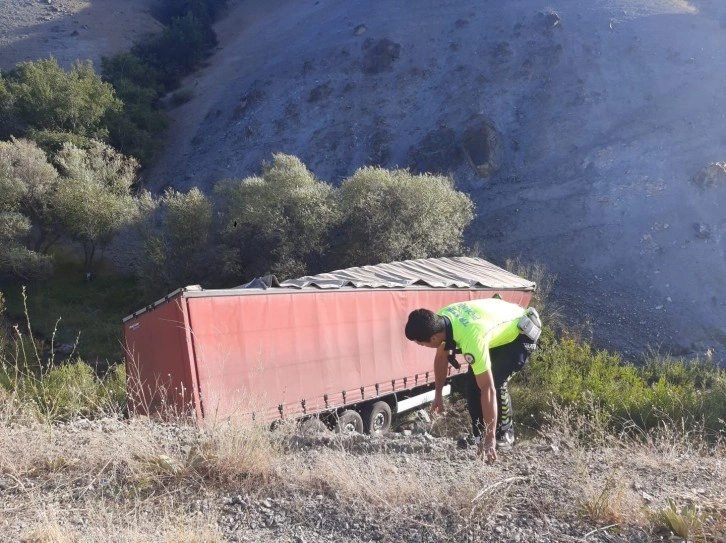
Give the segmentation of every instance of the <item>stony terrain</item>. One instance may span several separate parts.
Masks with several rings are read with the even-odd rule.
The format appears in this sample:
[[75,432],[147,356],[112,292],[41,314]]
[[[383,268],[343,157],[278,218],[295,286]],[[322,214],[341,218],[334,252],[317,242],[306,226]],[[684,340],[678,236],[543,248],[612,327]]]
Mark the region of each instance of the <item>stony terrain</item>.
[[151,15],[152,0],[3,0],[0,6],[0,70],[10,70],[16,63],[54,56],[64,67],[69,67],[74,61],[90,59],[99,70],[101,57],[127,49],[146,34],[160,30],[161,26]]
[[105,419],[96,421],[79,420],[55,427],[10,424],[0,430],[0,529],[3,541],[28,543],[153,542],[185,541],[191,543],[237,542],[327,543],[350,542],[617,542],[684,541],[666,530],[660,516],[672,498],[681,517],[692,521],[691,537],[706,535],[707,541],[726,542],[726,497],[722,483],[726,473],[722,449],[709,452],[670,434],[640,447],[616,438],[593,450],[581,446],[564,430],[524,439],[492,466],[481,464],[470,447],[462,450],[438,422],[421,423],[384,437],[323,435],[304,437],[286,432],[279,436],[239,429],[234,434],[216,426],[201,434],[191,426]]

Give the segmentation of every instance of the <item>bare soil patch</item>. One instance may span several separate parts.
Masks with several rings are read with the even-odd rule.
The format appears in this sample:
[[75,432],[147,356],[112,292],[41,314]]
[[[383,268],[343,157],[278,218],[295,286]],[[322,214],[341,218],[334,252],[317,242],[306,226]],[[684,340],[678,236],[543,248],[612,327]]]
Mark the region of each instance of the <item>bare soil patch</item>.
[[101,58],[128,49],[138,40],[149,34],[160,30],[161,26],[151,15],[150,9],[155,2],[150,0],[3,0],[0,12],[0,69],[6,71],[14,67],[17,62],[30,61],[54,56],[62,66],[69,67],[75,60],[91,60],[99,71]]

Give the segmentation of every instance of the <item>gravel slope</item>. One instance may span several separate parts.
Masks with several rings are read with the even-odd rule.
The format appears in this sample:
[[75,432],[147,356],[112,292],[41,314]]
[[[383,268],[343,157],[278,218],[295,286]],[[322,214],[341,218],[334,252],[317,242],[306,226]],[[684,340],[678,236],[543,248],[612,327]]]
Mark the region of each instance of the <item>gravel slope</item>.
[[[482,465],[471,449],[459,449],[450,437],[434,437],[437,425],[419,425],[411,435],[395,434],[383,437],[321,435],[307,438],[293,436],[261,438],[242,433],[231,441],[239,446],[228,450],[220,427],[203,434],[188,426],[108,419],[92,422],[81,420],[51,428],[13,424],[0,427],[0,529],[6,542],[232,542],[281,542],[285,543],[514,541],[523,542],[654,542],[670,535],[656,518],[672,498],[680,511],[691,505],[716,519],[695,524],[699,531],[705,527],[710,542],[726,539],[726,497],[722,483],[726,472],[722,453],[699,452],[683,440],[666,438],[642,447],[612,439],[609,445],[590,450],[576,445],[567,435],[559,432],[518,443],[493,466]],[[201,443],[219,440],[203,463],[196,454]],[[252,455],[254,446],[270,452],[257,458],[253,470],[240,459]],[[269,449],[269,442],[277,442],[282,448]]]
[[100,57],[127,49],[145,34],[159,30],[161,26],[151,17],[150,8],[155,0],[3,0],[0,11],[0,70],[9,70],[18,62],[35,60],[53,55],[63,66],[68,67],[76,60],[91,59],[100,70]]

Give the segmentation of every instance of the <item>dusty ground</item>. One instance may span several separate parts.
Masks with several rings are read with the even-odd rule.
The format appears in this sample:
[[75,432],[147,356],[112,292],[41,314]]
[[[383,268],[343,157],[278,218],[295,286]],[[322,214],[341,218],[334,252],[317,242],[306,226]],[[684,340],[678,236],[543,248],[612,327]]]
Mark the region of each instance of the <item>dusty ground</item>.
[[[711,176],[705,184],[692,182],[707,165],[726,159],[723,149],[726,76],[722,68],[726,41],[726,7],[716,0],[522,0],[489,7],[476,0],[419,0],[414,7],[403,1],[273,0],[262,2],[231,0],[228,15],[216,26],[221,44],[208,66],[184,82],[195,97],[175,111],[166,152],[146,176],[148,187],[209,188],[220,178],[249,176],[276,150],[297,155],[321,178],[336,183],[366,163],[448,173],[476,200],[478,216],[468,236],[485,257],[499,264],[512,257],[543,263],[558,280],[555,293],[571,323],[590,322],[596,344],[636,357],[650,347],[726,359],[726,298],[722,283],[726,268],[722,239],[726,226],[721,209],[726,190],[722,175]],[[51,52],[66,62],[78,55],[93,56],[127,42],[153,24],[142,0],[121,2],[54,0],[50,5],[29,0],[5,0],[0,18],[0,65]],[[490,145],[473,158],[490,161],[481,178],[462,152],[473,137]]]
[[256,543],[485,542],[640,543],[665,540],[685,541],[672,535],[659,516],[673,499],[677,518],[690,523],[689,540],[726,542],[726,497],[722,483],[726,472],[722,452],[697,449],[691,440],[670,435],[641,446],[617,439],[595,449],[582,448],[564,430],[521,441],[490,467],[480,462],[471,448],[459,449],[438,423],[417,425],[410,436],[398,432],[384,437],[342,436],[329,433],[303,438],[281,430],[272,434],[253,429],[212,427],[203,435],[190,426],[104,419],[96,421],[79,420],[51,427],[4,422],[0,429],[0,532],[7,543],[185,542],[192,543],[243,542]]
[[53,55],[63,66],[68,67],[76,60],[90,59],[100,71],[100,57],[127,49],[136,41],[148,33],[159,30],[161,26],[151,17],[150,10],[153,0],[2,0],[0,7],[0,70],[9,70],[18,62],[35,60]]

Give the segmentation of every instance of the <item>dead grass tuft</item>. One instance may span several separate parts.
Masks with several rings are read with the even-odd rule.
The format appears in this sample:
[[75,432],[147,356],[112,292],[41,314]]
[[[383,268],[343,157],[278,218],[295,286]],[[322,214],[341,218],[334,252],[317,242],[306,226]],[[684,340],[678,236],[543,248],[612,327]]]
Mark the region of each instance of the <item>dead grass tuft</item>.
[[44,521],[42,525],[33,529],[25,536],[21,538],[21,543],[78,543],[76,535],[65,527],[60,526],[56,521]]
[[187,456],[186,465],[207,480],[224,484],[236,481],[247,481],[254,484],[270,481],[273,477],[277,466],[282,461],[283,451],[283,437],[289,430],[283,426],[272,433],[268,426],[252,421],[243,422],[231,421],[217,424],[207,434],[202,434]]
[[603,481],[595,481],[589,475],[585,475],[582,488],[583,497],[580,503],[581,510],[585,516],[597,524],[603,525],[610,524],[619,524],[625,522],[641,522],[643,517],[638,515],[639,508],[637,503],[629,493],[628,488],[630,481],[624,475],[622,469],[616,468],[606,473]]

